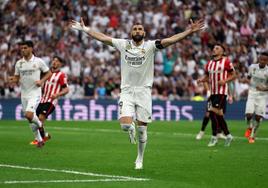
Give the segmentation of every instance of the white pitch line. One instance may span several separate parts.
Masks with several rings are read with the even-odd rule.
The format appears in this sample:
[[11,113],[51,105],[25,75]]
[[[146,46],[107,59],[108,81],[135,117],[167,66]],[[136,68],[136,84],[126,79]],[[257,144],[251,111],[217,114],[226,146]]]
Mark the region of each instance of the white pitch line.
[[[132,181],[136,181],[138,180],[124,179],[97,179],[95,180],[41,180],[25,181],[15,181],[17,180],[9,181],[4,181],[3,184],[27,184],[44,183],[42,184],[47,183],[82,183],[99,182],[123,182]],[[0,183],[1,185],[1,181]]]
[[24,166],[11,165],[5,164],[0,164],[0,167],[12,168],[19,169],[33,170],[37,171],[41,171],[56,172],[70,174],[75,174],[88,176],[103,177],[119,179],[124,179],[132,181],[147,181],[150,179],[143,178],[139,178],[124,176],[120,176],[110,175],[100,174],[88,172],[82,172],[70,170],[60,170],[56,169],[40,168],[35,168]]

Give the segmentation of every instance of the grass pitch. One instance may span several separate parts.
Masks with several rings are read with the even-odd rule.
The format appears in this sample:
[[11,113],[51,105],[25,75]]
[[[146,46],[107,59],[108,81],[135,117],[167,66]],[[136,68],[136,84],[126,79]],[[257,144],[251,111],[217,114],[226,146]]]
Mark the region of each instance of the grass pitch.
[[52,139],[46,143],[45,148],[39,149],[28,144],[34,138],[26,121],[0,121],[0,187],[41,187],[57,188],[62,187],[66,188],[97,187],[114,187],[119,188],[123,187],[156,188],[179,187],[188,188],[252,187],[268,187],[268,124],[265,120],[260,127],[258,137],[255,144],[249,144],[243,136],[245,129],[244,121],[229,121],[229,127],[235,138],[230,147],[224,147],[224,141],[220,141],[216,147],[212,148],[207,147],[211,131],[208,126],[206,136],[200,141],[195,140],[195,135],[199,131],[201,122],[197,121],[190,122],[186,121],[174,122],[154,122],[149,125],[148,144],[145,152],[144,169],[138,171],[133,169],[137,151],[137,146],[129,143],[127,134],[121,131],[118,122],[91,122],[55,121],[47,122],[46,129],[52,134]]

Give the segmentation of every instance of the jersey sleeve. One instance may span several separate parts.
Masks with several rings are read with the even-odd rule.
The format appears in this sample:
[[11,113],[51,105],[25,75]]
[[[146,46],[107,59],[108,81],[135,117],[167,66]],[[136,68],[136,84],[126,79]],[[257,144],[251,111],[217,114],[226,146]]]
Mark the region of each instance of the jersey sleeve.
[[225,71],[226,69],[229,73],[230,72],[234,71],[234,68],[233,63],[228,59],[230,58],[226,58],[225,67]]
[[48,72],[49,70],[49,68],[46,64],[42,59],[40,59],[39,64],[41,71],[41,72],[45,73],[43,72]]
[[59,81],[59,83],[61,87],[65,85],[66,86],[68,86],[67,78],[65,74],[63,72],[60,76]]
[[112,38],[112,43],[115,48],[120,51],[120,52],[126,48],[126,46],[127,40],[123,39],[120,39]]
[[247,77],[248,75],[248,77],[252,77],[253,65],[254,64],[251,64],[248,69]]
[[205,73],[206,74],[208,75],[209,74],[208,69],[209,62],[207,62],[204,67]]
[[19,76],[20,75],[19,66],[19,61],[17,61],[15,65],[15,71],[14,75]]

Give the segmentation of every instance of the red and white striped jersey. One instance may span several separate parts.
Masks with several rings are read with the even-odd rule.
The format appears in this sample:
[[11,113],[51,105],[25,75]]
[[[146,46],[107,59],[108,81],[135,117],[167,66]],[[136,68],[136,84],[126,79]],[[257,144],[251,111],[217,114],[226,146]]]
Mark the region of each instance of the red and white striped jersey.
[[57,103],[57,99],[52,100],[52,95],[55,94],[59,93],[64,85],[68,86],[67,82],[67,78],[65,74],[65,73],[58,71],[60,72],[53,72],[51,76],[45,83],[43,89],[43,93],[42,98],[40,103],[44,103],[49,102],[53,104],[55,106]]
[[233,65],[227,57],[224,57],[216,61],[212,60],[211,60],[206,64],[205,69],[206,74],[209,76],[209,85],[211,93],[212,94],[221,94],[228,95],[228,86],[227,82],[225,85],[220,85],[217,83],[221,80],[223,80],[227,79],[228,75],[228,72],[234,71],[234,69]]

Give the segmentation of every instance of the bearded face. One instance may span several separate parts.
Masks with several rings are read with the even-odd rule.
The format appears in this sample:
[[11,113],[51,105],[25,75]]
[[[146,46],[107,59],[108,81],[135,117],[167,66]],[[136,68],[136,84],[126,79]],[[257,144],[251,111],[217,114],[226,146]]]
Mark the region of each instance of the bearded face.
[[141,42],[143,40],[145,36],[145,32],[143,26],[141,24],[137,24],[132,27],[131,36],[134,42],[135,41],[137,43]]
[[132,35],[132,39],[137,43],[143,40],[144,39],[144,35],[136,34],[137,35]]

